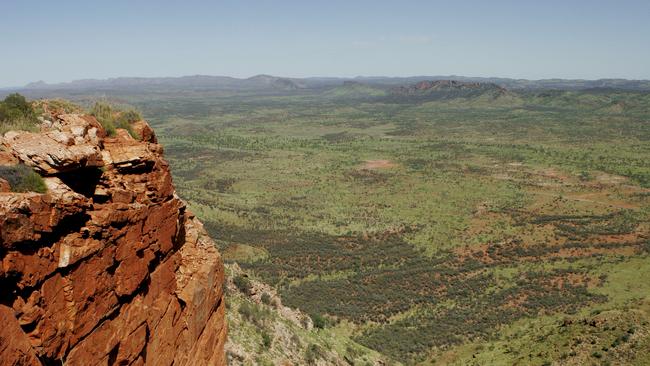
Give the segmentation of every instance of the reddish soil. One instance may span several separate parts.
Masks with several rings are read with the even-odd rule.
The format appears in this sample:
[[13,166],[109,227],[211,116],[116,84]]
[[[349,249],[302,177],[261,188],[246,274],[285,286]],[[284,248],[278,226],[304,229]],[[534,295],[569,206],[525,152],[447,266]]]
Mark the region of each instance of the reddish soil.
[[396,166],[398,165],[394,163],[389,160],[366,160],[364,164],[360,167],[363,169],[384,169],[391,168]]

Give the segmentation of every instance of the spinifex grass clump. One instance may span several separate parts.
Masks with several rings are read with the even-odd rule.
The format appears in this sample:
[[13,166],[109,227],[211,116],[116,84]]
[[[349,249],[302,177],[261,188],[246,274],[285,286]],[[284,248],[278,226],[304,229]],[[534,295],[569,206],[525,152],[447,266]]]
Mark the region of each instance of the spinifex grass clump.
[[45,99],[43,100],[35,101],[33,104],[37,113],[42,113],[49,112],[53,114],[83,113],[85,113],[84,109],[80,106],[70,101],[63,99]]
[[140,113],[132,109],[122,111],[107,103],[103,102],[96,102],[90,112],[103,126],[109,136],[115,136],[117,128],[122,128],[129,132],[130,135],[136,139],[141,139],[132,128],[131,124],[142,119]]
[[44,193],[48,190],[43,179],[43,178],[29,167],[21,164],[22,165],[6,166],[0,166],[0,178],[7,180],[13,192],[31,192]]

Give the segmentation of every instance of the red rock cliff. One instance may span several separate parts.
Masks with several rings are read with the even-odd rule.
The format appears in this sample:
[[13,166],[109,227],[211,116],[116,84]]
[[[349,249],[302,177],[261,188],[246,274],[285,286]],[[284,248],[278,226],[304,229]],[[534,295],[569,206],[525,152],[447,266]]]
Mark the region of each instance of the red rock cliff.
[[198,220],[186,210],[184,203],[175,195],[169,170],[152,130],[144,121],[134,123],[134,128],[143,139],[138,142],[123,130],[118,130],[117,137],[106,137],[103,128],[92,116],[65,114],[50,117],[40,133],[8,132],[1,141],[5,151],[0,151],[0,162],[9,163],[18,161],[31,166],[44,177],[48,190],[47,194],[2,192],[0,198],[0,365],[220,365],[225,364],[223,348],[226,337],[223,294],[224,271],[220,256]]

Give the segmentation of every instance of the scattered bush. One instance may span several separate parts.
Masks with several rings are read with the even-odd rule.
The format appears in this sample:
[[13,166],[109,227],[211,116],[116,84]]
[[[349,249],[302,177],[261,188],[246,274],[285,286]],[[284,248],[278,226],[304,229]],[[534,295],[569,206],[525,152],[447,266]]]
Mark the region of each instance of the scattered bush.
[[581,181],[589,181],[593,180],[593,177],[590,172],[586,171],[581,171],[578,176]]
[[233,281],[235,285],[239,290],[241,292],[247,295],[249,295],[252,288],[252,285],[250,279],[246,276],[241,274],[234,277]]
[[268,319],[272,316],[271,312],[267,309],[261,307],[256,304],[245,301],[239,307],[238,311],[241,316],[247,321],[252,323],[258,326],[258,327],[262,327],[266,321]]
[[262,333],[262,343],[264,348],[267,349],[271,348],[273,340],[272,336],[267,333],[269,332],[264,331]]
[[326,318],[319,314],[310,314],[313,324],[315,328],[322,329],[326,327],[328,323]]
[[302,343],[301,339],[299,335],[295,333],[293,333],[291,337],[291,342],[298,347],[302,347]]
[[314,364],[317,360],[325,358],[325,352],[322,347],[316,344],[310,344],[307,348],[305,353],[305,357],[306,361],[310,364]]
[[271,298],[269,294],[265,292],[265,293],[262,294],[261,299],[262,303],[264,303],[266,305],[270,305],[271,303]]

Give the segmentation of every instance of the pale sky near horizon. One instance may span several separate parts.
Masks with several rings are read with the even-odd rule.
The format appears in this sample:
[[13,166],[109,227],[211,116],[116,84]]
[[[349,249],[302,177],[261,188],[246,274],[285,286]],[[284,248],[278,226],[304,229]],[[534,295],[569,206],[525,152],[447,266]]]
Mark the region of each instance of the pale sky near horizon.
[[464,1],[276,0],[178,1],[164,0],[60,1],[0,0],[0,87],[20,86],[33,81],[60,82],[88,78],[104,78],[126,76],[176,76],[200,74],[246,77],[261,73],[294,77],[317,76],[369,76],[454,75],[537,79],[544,78],[611,78],[650,79],[650,1],[626,0]]

